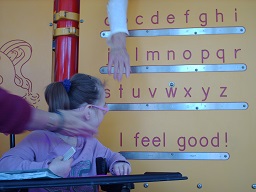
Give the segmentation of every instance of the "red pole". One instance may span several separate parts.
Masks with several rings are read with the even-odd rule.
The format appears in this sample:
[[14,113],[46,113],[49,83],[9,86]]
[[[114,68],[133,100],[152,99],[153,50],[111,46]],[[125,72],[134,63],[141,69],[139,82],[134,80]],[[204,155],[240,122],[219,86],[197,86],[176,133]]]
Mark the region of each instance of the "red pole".
[[[61,35],[55,37],[55,62],[54,81],[61,81],[65,79],[65,78],[69,78],[73,75],[78,72],[78,53],[79,41],[79,37],[75,35]],[[61,11],[64,11],[76,13],[80,14],[80,0],[54,0],[54,12],[57,13]],[[61,19],[56,22],[57,26],[57,28],[63,28],[74,27],[78,29],[79,27],[79,21],[77,21],[66,19]]]

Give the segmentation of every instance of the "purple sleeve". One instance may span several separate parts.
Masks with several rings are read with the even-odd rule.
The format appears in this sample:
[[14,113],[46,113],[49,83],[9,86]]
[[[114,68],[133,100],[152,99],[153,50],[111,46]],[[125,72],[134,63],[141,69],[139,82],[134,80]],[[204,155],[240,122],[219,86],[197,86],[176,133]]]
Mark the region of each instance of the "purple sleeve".
[[[111,150],[103,145],[98,141],[96,147],[97,156],[100,157],[106,158],[107,164],[107,165],[109,168],[110,173],[113,174],[112,169],[113,169],[113,165],[117,162],[124,162],[130,164],[126,159],[125,157],[124,157],[119,153],[111,151]],[[103,155],[100,155],[101,154]]]
[[[35,131],[33,132],[32,132],[17,145],[13,148],[12,148],[4,154],[0,160],[0,172],[7,171],[22,170],[26,170],[39,169],[48,168],[48,163],[53,159],[47,158],[49,149],[50,149],[50,144],[48,144],[48,140],[47,136],[40,131]],[[41,156],[43,156],[46,158],[41,158]]]
[[11,133],[15,134],[23,132],[25,130],[26,126],[29,121],[31,117],[31,110],[32,112],[30,105],[22,98],[18,96],[11,94],[0,88],[0,132],[5,133]]

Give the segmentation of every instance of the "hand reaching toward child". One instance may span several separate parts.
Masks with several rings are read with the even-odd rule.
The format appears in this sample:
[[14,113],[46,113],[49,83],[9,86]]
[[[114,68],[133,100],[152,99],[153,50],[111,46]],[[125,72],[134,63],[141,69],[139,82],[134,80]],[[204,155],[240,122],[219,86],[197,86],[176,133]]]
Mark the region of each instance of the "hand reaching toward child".
[[129,175],[131,172],[131,167],[128,163],[124,162],[116,162],[113,166],[112,172],[116,175]]
[[56,157],[51,163],[50,163],[48,168],[55,174],[61,177],[66,178],[68,176],[71,169],[71,165],[73,161],[73,158],[68,159],[70,160],[63,161],[63,157],[61,156]]

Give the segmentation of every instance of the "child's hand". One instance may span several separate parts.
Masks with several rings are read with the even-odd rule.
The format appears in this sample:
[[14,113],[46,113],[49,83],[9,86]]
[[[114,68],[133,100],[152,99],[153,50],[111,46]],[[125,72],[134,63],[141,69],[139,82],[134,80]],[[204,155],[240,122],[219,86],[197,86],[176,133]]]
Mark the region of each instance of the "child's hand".
[[116,175],[129,175],[131,172],[131,167],[128,163],[124,162],[116,162],[113,166],[113,173]]
[[68,159],[70,160],[63,161],[63,157],[61,156],[59,156],[54,159],[53,160],[49,165],[48,167],[49,169],[50,170],[55,174],[59,176],[64,178],[68,176],[71,169],[71,165],[73,161],[73,158]]

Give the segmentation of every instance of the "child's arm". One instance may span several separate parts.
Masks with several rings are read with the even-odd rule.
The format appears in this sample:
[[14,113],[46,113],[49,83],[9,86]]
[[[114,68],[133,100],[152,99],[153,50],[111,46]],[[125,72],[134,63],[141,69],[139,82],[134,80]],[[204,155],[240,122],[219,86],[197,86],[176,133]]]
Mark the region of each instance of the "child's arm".
[[97,152],[97,157],[101,157],[105,158],[107,163],[107,167],[109,168],[109,172],[114,175],[127,175],[131,173],[131,167],[129,162],[119,153],[114,152],[112,151],[108,148],[103,145],[98,141],[97,146],[95,151]]
[[39,156],[45,156],[47,155],[46,151],[45,151],[38,147],[41,145],[43,149],[48,147],[47,146],[47,142],[48,143],[44,135],[39,132],[33,132],[29,135],[17,145],[16,146],[5,153],[0,160],[0,171],[4,171],[23,170],[28,170],[35,169],[48,168],[48,162],[53,159],[49,159],[51,160],[43,159]]
[[118,162],[118,161],[114,163],[112,169],[110,170],[111,174],[116,175],[129,175],[131,172],[131,168],[130,164],[129,164],[126,162]]

